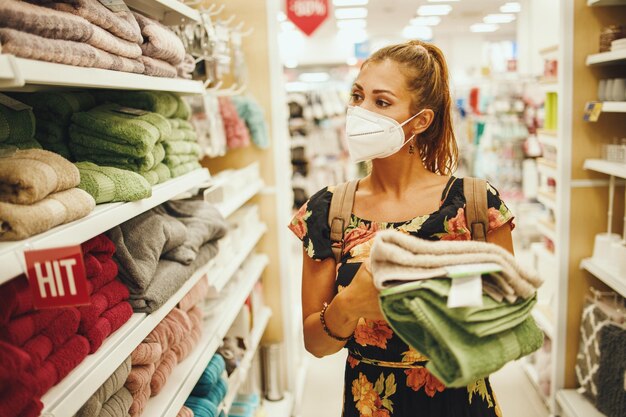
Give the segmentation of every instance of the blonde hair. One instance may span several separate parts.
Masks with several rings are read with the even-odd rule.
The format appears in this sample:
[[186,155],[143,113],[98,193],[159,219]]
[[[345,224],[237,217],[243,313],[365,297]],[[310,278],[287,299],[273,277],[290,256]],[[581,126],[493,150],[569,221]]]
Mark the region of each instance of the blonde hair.
[[452,124],[448,69],[442,51],[433,44],[416,40],[412,40],[405,43],[388,46],[377,51],[363,63],[362,68],[371,63],[377,63],[390,60],[400,64],[408,88],[412,95],[411,112],[416,113],[423,108],[430,108],[434,113],[434,119],[428,129],[421,134],[417,144],[421,157],[426,168],[432,172],[444,175],[449,175],[455,170],[458,157],[458,148]]

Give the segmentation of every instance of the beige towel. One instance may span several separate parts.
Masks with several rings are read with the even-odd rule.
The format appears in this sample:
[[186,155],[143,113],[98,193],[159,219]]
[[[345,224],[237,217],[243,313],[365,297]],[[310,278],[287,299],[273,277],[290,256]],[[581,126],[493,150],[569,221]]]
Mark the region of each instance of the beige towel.
[[415,280],[410,277],[426,276],[448,266],[472,264],[477,263],[496,263],[504,270],[495,277],[495,284],[506,294],[516,295],[526,299],[533,296],[543,281],[534,272],[528,271],[516,262],[514,256],[504,249],[494,244],[474,241],[428,241],[393,230],[386,230],[378,233],[371,251],[371,268],[377,288],[381,289],[386,287],[385,282],[392,280]]
[[140,57],[142,53],[141,48],[138,44],[120,38],[101,28],[100,26],[93,25],[93,33],[91,37],[88,41],[88,44],[117,56],[135,59]]
[[[130,357],[124,361],[95,393],[88,400],[75,415],[75,417],[88,417],[99,416],[103,408],[103,405],[109,401],[114,395],[124,388],[125,382],[131,370],[131,361]],[[130,397],[130,393],[126,390],[126,391]]]
[[140,27],[145,42],[141,46],[144,56],[164,61],[174,66],[180,64],[185,59],[185,49],[183,43],[174,32],[160,23],[137,13],[133,13]]
[[194,412],[189,408],[185,406],[183,406],[177,415],[177,417],[194,417]]
[[141,56],[139,59],[141,63],[145,66],[144,74],[151,76],[161,77],[168,78],[177,78],[177,69],[170,64],[164,61],[148,57],[149,56]]
[[95,208],[95,201],[91,195],[78,188],[73,188],[68,190],[52,194],[40,201],[32,205],[19,205],[0,202],[0,241],[7,241],[20,240],[46,231],[56,226],[70,222],[84,217]]
[[50,194],[76,187],[80,184],[80,175],[78,169],[69,161],[55,153],[39,149],[29,149],[27,150],[17,150],[3,158],[0,154],[0,202],[6,202],[16,204],[32,204],[43,199]]

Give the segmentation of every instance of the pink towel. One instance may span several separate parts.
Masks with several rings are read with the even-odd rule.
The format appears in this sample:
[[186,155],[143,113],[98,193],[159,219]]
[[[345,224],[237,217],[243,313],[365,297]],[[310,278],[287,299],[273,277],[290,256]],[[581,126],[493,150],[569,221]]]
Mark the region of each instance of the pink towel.
[[132,368],[125,383],[125,386],[133,395],[143,390],[146,386],[150,387],[150,382],[154,373],[156,369],[156,364],[142,365],[135,365],[133,364]]
[[10,318],[15,317],[28,312],[33,309],[31,290],[30,290],[28,280],[25,275],[20,275],[20,276],[0,286],[0,326],[6,324]]
[[141,47],[144,56],[164,61],[174,66],[180,64],[185,59],[185,48],[182,42],[175,33],[155,20],[146,17],[137,13],[133,13],[141,29],[144,41]]
[[136,349],[132,352],[131,359],[133,365],[144,365],[153,364],[157,363],[162,355],[162,346],[158,343],[148,343],[144,342],[139,344]]
[[139,60],[144,66],[144,74],[151,76],[169,78],[177,78],[177,71],[175,67],[168,63],[164,61],[152,58],[145,56],[140,56]]
[[207,296],[209,289],[208,279],[200,279],[196,285],[182,298],[178,305],[180,309],[187,312],[195,306]]
[[39,334],[55,319],[65,310],[61,309],[50,309],[26,314],[15,318],[0,329],[0,339],[17,346],[23,346],[26,341]]
[[240,117],[232,100],[228,97],[219,97],[218,100],[219,101],[220,113],[223,123],[226,135],[228,147],[231,149],[246,147],[250,145],[250,135],[244,121]]
[[129,410],[129,414],[133,417],[137,417],[141,416],[149,399],[150,399],[151,393],[150,384],[144,386],[140,392],[133,394],[133,402]]
[[189,317],[192,324],[192,329],[186,334],[187,336],[178,344],[172,348],[176,355],[179,363],[183,361],[193,350],[199,343],[202,333],[202,320],[203,314],[201,309],[197,306],[188,312]]
[[110,53],[113,55],[132,59],[136,59],[140,57],[142,53],[141,47],[137,44],[120,38],[115,36],[109,32],[96,25],[92,25],[93,29],[93,33],[88,42],[92,46]]
[[155,396],[159,394],[159,393],[166,383],[174,368],[178,364],[177,360],[176,355],[172,350],[168,350],[170,351],[165,352],[157,366],[156,370],[152,377],[150,384],[151,392],[151,396]]
[[177,417],[194,417],[194,412],[189,408],[185,406],[183,406],[177,415]]

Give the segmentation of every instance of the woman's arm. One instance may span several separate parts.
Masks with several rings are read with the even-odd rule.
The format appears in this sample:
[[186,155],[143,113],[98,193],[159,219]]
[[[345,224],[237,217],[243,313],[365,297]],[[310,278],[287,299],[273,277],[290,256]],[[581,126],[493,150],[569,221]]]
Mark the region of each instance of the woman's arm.
[[511,227],[509,223],[507,223],[496,229],[491,231],[487,236],[487,241],[498,245],[507,250],[514,255],[514,250],[512,238]]

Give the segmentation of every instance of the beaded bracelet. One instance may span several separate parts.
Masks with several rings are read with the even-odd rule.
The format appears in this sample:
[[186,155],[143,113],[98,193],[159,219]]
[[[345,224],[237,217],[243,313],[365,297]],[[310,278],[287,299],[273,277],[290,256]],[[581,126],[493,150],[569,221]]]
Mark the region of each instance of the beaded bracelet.
[[325,313],[329,305],[327,302],[324,302],[322,311],[320,313],[320,320],[324,330],[327,335],[332,338],[338,341],[344,342],[350,340],[352,336],[344,337],[338,336],[332,333],[327,326],[326,322],[325,321]]

